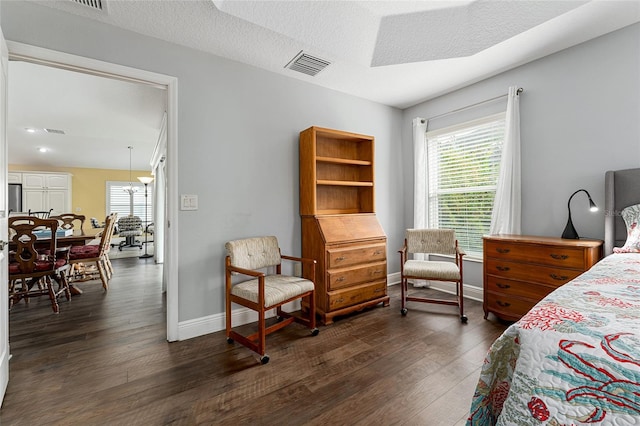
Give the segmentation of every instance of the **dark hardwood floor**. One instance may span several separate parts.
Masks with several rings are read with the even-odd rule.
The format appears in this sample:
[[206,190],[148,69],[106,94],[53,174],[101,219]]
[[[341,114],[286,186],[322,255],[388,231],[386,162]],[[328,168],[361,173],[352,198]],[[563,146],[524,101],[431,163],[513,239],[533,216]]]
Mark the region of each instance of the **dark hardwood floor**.
[[36,425],[53,424],[76,425],[191,425],[195,424],[318,425],[463,425],[486,350],[506,326],[492,318],[484,320],[480,302],[467,302],[468,325],[461,324],[454,307],[420,304],[410,304],[407,317],[400,316],[399,286],[390,286],[391,306],[375,308],[337,319],[333,325],[321,327],[318,337],[311,337],[306,329],[294,324],[267,338],[267,349],[271,359],[267,365],[260,365],[255,354],[239,344],[227,345],[224,331],[180,342],[166,343],[165,304],[161,289],[161,268],[148,259],[113,259],[115,274],[106,294],[98,281],[81,283],[84,294],[60,302],[60,315],[53,314],[46,298],[18,304],[10,311],[10,381],[0,414],[1,425]]

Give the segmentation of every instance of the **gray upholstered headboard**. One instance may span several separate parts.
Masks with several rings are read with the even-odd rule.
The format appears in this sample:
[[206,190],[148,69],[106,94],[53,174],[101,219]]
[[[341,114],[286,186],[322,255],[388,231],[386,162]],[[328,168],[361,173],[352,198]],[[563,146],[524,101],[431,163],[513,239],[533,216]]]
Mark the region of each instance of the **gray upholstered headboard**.
[[627,236],[625,223],[621,216],[621,212],[625,207],[636,204],[640,204],[640,168],[631,169],[612,171],[607,171],[605,175],[605,232],[604,255],[607,256],[613,252],[613,247],[620,247],[624,245]]

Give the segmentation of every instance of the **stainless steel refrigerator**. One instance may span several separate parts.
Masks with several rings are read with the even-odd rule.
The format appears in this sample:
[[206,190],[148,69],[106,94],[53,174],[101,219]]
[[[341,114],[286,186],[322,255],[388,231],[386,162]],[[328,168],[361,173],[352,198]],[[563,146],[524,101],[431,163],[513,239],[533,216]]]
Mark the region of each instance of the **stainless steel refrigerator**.
[[12,183],[8,185],[8,206],[9,212],[22,212],[22,184],[17,184]]

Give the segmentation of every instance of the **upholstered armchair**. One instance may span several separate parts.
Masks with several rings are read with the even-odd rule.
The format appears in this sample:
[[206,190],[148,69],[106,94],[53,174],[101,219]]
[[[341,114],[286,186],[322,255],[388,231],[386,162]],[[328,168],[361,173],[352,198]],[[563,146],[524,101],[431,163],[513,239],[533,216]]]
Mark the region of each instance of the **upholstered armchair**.
[[[460,322],[467,323],[467,318],[464,314],[463,283],[463,261],[464,251],[459,248],[455,235],[455,231],[451,229],[407,229],[405,235],[404,246],[399,250],[401,271],[401,315],[407,315],[407,301],[451,305],[459,307]],[[409,295],[408,282],[410,280],[430,280],[455,283],[456,300],[424,297],[417,296],[415,291]],[[440,261],[430,260],[429,255],[436,254],[452,257],[452,261],[444,260]],[[410,254],[424,254],[427,259],[410,258]]]
[[[293,322],[297,322],[309,328],[313,337],[320,332],[316,327],[315,306],[315,286],[314,281],[295,276],[283,275],[281,267],[282,260],[306,263],[311,271],[311,276],[315,277],[315,260],[282,255],[276,237],[268,236],[226,242],[225,246],[227,251],[225,272],[226,316],[226,333],[228,344],[237,341],[260,355],[261,364],[266,364],[270,358],[265,352],[265,343],[267,335],[280,329]],[[232,302],[258,312],[258,331],[248,336],[243,335],[232,329]],[[308,310],[303,309],[299,315],[283,311],[282,305],[302,298],[306,298]],[[266,312],[275,308],[279,322],[266,327]]]
[[142,220],[137,216],[128,215],[118,219],[117,226],[118,224],[118,236],[126,238],[119,243],[119,250],[121,250],[125,247],[138,247],[142,250],[142,243],[135,237],[142,235]]

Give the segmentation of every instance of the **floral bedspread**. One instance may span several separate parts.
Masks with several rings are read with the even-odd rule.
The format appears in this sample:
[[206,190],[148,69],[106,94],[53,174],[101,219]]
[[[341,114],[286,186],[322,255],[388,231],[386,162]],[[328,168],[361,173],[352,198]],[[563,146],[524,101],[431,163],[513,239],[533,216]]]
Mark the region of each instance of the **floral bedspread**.
[[636,425],[640,425],[640,254],[619,254],[609,255],[585,273],[551,293],[516,323],[512,324],[493,344],[487,354],[473,398],[467,425]]

